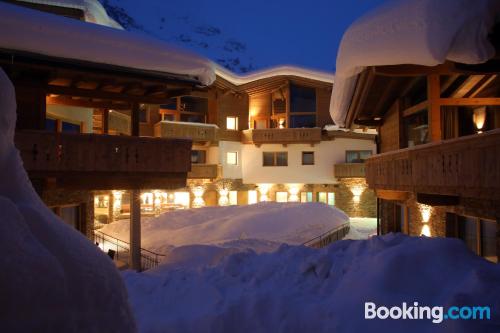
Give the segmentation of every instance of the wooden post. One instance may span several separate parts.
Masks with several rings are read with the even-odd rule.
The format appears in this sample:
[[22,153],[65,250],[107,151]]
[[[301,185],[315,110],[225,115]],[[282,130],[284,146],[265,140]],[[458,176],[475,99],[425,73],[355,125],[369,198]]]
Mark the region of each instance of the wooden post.
[[442,139],[441,111],[440,98],[440,79],[439,74],[430,74],[427,78],[427,83],[428,103],[429,101],[428,110],[428,119],[430,135],[430,141],[434,142]]
[[131,120],[131,136],[139,136],[140,122],[140,107],[139,103],[133,103],[132,107]]
[[130,268],[139,271],[141,270],[141,207],[140,190],[136,189],[130,191],[130,251],[129,264]]
[[105,134],[109,134],[109,110],[107,109],[103,109],[102,112],[102,133]]

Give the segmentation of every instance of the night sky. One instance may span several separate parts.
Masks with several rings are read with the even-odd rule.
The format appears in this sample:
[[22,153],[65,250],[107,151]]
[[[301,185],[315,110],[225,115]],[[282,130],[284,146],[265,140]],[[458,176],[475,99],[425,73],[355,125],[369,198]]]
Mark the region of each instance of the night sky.
[[[191,49],[214,60],[225,59],[240,61],[243,67],[256,69],[283,64],[291,64],[329,71],[334,71],[336,54],[343,32],[354,20],[384,0],[310,0],[306,1],[290,0],[255,0],[251,1],[229,0],[165,0],[107,0],[112,4],[123,7],[144,29],[160,38]],[[227,47],[228,40],[243,44],[244,48],[233,48],[234,42]],[[209,35],[213,28],[221,33],[215,35]]]

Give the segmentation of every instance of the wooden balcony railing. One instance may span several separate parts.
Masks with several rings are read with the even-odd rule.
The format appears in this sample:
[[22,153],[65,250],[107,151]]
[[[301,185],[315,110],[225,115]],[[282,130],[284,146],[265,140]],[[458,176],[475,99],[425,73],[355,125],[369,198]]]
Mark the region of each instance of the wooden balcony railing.
[[343,163],[341,164],[335,164],[334,167],[334,176],[337,178],[364,178],[365,176],[365,167],[364,163]]
[[500,128],[481,134],[437,142],[373,156],[366,161],[366,179],[370,188],[382,190],[409,191],[421,193],[491,199],[500,199]]
[[241,131],[220,129],[216,132],[218,132],[218,140],[223,141],[229,141],[240,142],[242,139],[242,133]]
[[196,123],[179,122],[169,121],[162,121],[155,124],[154,132],[156,137],[167,138],[180,138],[189,139],[196,142],[208,142],[217,141],[217,132],[218,128],[216,125]]
[[[15,143],[21,154],[25,168],[30,176],[38,178],[61,178],[66,183],[79,181],[82,186],[94,189],[117,188],[132,188],[137,185],[142,189],[144,184],[163,179],[156,188],[166,186],[170,187],[170,180],[172,180],[172,186],[185,185],[185,176],[190,169],[191,149],[191,142],[187,140],[171,140],[147,137],[113,136],[108,135],[56,133],[39,131],[21,131],[16,133]],[[97,183],[90,184],[90,180]],[[125,187],[114,187],[120,185]]]
[[188,174],[188,178],[193,179],[213,179],[217,178],[218,174],[218,165],[214,164],[192,164],[191,166],[191,170]]
[[256,129],[243,131],[245,140],[250,141],[255,144],[274,143],[282,144],[301,143],[317,143],[321,141],[322,133],[320,128],[287,128],[285,129]]

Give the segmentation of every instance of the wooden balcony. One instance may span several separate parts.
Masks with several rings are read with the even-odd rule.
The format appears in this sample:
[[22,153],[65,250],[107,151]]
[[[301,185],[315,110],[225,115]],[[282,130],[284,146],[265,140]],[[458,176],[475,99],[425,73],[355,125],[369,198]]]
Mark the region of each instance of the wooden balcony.
[[217,134],[218,128],[216,125],[196,123],[179,122],[169,121],[162,121],[155,124],[154,132],[156,137],[167,138],[172,139],[174,138],[189,139],[195,142],[210,142],[217,141]]
[[218,140],[223,141],[228,141],[241,142],[242,138],[242,133],[241,131],[233,130],[228,130],[220,129],[216,132],[218,132],[218,137],[217,135]]
[[55,179],[57,187],[66,187],[99,190],[99,189],[157,188],[177,188],[185,186],[187,173],[190,169],[191,149],[191,142],[187,140],[177,140],[146,137],[115,136],[88,134],[69,134],[35,131],[21,131],[16,133],[15,143],[21,154],[25,168],[31,178],[42,179]]
[[286,144],[303,143],[312,144],[321,142],[322,134],[321,128],[287,128],[285,129],[257,129],[242,131],[244,132],[243,136],[245,141],[253,143],[257,145],[264,144]]
[[364,163],[344,163],[340,164],[335,164],[334,167],[334,174],[335,178],[365,178],[365,167]]
[[191,170],[188,174],[188,178],[193,179],[213,179],[217,178],[218,174],[218,165],[212,164],[192,164],[191,166]]
[[366,176],[369,187],[378,190],[405,191],[426,194],[496,200],[500,199],[500,128],[481,134],[427,144],[392,152],[376,155],[368,159],[366,163]]

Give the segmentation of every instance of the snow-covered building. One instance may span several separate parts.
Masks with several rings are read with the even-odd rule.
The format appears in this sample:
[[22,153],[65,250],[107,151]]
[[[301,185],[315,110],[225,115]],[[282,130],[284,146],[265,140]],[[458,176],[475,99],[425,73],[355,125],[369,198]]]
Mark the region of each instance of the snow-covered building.
[[[210,83],[216,78],[212,64],[207,60],[152,38],[101,25],[84,22],[11,4],[0,2],[0,29],[2,33],[0,40],[0,65],[15,87],[17,107],[16,144],[32,182],[45,203],[65,221],[86,235],[92,236],[94,225],[94,190],[129,189],[134,199],[129,210],[131,219],[138,228],[140,221],[140,188],[176,188],[185,186],[187,173],[190,169],[191,144],[190,140],[141,137],[141,116],[146,105],[168,103],[172,97],[188,93]],[[140,244],[140,233],[130,241],[136,250]],[[136,254],[134,268],[139,263]]]
[[375,190],[379,201],[380,233],[402,232],[406,234],[462,238],[472,251],[497,263],[500,252],[500,95],[500,2],[495,0],[459,1],[407,0],[393,1],[358,20],[344,33],[337,61],[336,81],[331,102],[331,115],[335,122],[348,127],[363,125],[377,128],[379,133],[378,155],[369,158],[366,164],[367,181],[370,188]]
[[[376,216],[376,203],[373,191],[366,189],[363,160],[375,152],[375,130],[343,130],[333,125],[328,112],[334,74],[289,66],[277,67],[241,76],[231,73],[207,60],[147,36],[114,29],[114,24],[104,24],[106,16],[92,0],[80,1],[13,1],[20,6],[0,2],[1,16],[0,64],[16,87],[18,110],[16,143],[21,152],[27,170],[44,202],[66,221],[85,234],[92,236],[95,227],[116,219],[131,218],[138,209],[142,215],[153,215],[172,209],[220,205],[243,205],[266,201],[322,202],[338,207],[351,216]],[[73,17],[66,12],[67,8],[81,11],[81,17]]]

